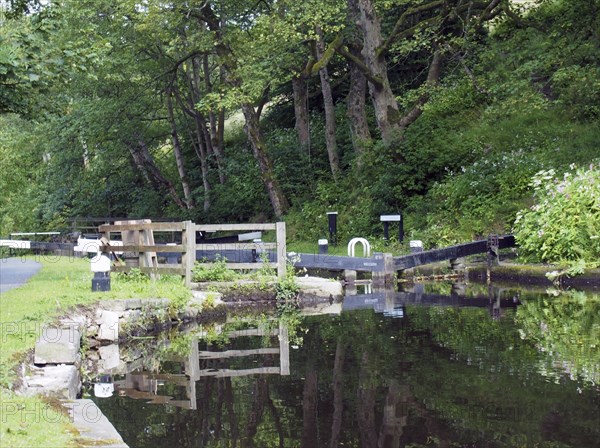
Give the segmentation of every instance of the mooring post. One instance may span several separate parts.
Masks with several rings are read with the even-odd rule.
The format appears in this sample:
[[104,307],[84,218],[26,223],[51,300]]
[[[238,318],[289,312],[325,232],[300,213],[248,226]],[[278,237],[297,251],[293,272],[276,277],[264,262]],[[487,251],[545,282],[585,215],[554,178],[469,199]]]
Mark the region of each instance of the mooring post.
[[465,269],[466,268],[465,259],[462,257],[458,258],[454,258],[449,260],[451,269],[454,271],[461,271]]
[[337,220],[338,212],[327,212],[328,221],[329,239],[332,245],[337,246]]
[[374,258],[377,260],[383,260],[383,271],[377,272],[373,272],[372,277],[373,284],[383,285],[388,284],[392,284],[393,282],[395,271],[393,255],[390,253],[374,253]]
[[344,279],[347,284],[355,284],[357,279],[357,271],[347,269],[343,271],[344,273]]
[[324,255],[328,253],[328,240],[326,239],[319,239],[318,242],[318,252],[320,255]]

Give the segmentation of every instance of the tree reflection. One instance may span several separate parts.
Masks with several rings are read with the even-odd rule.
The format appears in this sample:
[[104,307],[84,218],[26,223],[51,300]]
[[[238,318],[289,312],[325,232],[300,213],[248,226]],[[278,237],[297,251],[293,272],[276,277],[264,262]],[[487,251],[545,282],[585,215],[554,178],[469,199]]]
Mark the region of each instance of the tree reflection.
[[[312,316],[302,322],[304,345],[289,352],[289,375],[274,375],[267,369],[277,362],[277,354],[264,354],[265,343],[273,345],[274,339],[247,336],[231,339],[221,347],[200,341],[200,351],[208,364],[199,367],[198,372],[213,372],[195,381],[197,410],[165,411],[163,406],[148,405],[141,410],[122,397],[100,406],[118,426],[118,409],[132,415],[143,415],[142,422],[127,422],[118,430],[135,441],[134,446],[229,447],[328,447],[357,446],[368,448],[477,446],[494,447],[530,446],[547,447],[599,447],[600,394],[593,372],[598,372],[599,308],[598,300],[536,298],[523,293],[521,308],[504,312],[494,320],[487,308],[408,306],[401,319],[388,318],[369,309],[344,313],[338,316]],[[562,361],[574,364],[565,374]],[[177,398],[176,384],[166,391]],[[206,352],[219,351],[209,361]],[[261,354],[249,356],[233,356],[243,353]]]

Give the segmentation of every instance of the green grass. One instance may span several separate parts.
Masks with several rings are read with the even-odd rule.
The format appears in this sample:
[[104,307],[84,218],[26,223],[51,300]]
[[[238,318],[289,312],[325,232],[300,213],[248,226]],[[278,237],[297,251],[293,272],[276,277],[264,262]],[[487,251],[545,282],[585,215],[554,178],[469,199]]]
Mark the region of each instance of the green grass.
[[0,352],[0,389],[1,405],[0,447],[56,447],[75,446],[75,434],[69,426],[69,418],[65,416],[61,418],[47,402],[38,397],[26,398],[16,396],[11,390],[16,378],[14,368],[34,345],[43,325],[78,305],[90,304],[99,300],[130,298],[169,298],[178,303],[186,301],[190,294],[179,277],[165,277],[155,283],[138,273],[129,276],[112,274],[110,292],[91,292],[91,274],[89,261],[75,258],[43,256],[30,258],[42,263],[42,269],[23,286],[3,293],[0,298],[1,347]]

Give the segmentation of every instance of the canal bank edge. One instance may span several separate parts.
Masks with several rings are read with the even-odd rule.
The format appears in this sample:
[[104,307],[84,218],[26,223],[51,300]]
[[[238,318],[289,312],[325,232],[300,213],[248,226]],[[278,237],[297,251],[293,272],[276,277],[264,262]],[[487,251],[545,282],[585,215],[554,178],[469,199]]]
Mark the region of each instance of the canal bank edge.
[[[97,406],[90,399],[78,399],[82,386],[82,352],[90,348],[97,348],[98,360],[106,370],[119,363],[119,352],[117,343],[135,335],[166,329],[178,324],[212,318],[225,313],[223,294],[211,291],[192,290],[192,296],[182,310],[172,310],[170,299],[128,299],[99,301],[94,306],[82,307],[44,327],[29,360],[21,365],[19,386],[15,392],[25,396],[42,395],[58,400],[68,413],[71,423],[79,433],[78,442],[83,444],[108,448],[127,448],[122,438]],[[343,287],[340,281],[311,277],[298,278],[299,300],[313,304],[322,302],[333,303],[342,301]],[[241,289],[232,285],[218,285],[225,288],[228,303],[238,303],[250,296],[250,292],[260,290],[258,283],[246,285]],[[270,285],[268,294],[262,296],[267,300],[275,302],[274,285]]]
[[[600,269],[588,269],[582,274],[574,276],[558,275],[554,279],[548,278],[560,273],[561,269],[556,266],[550,265],[520,264],[504,261],[490,268],[490,281],[497,283],[512,284],[524,284],[547,288],[578,288],[594,290],[600,290]],[[425,280],[461,277],[468,281],[483,283],[487,282],[487,264],[483,262],[465,263],[458,269],[454,269],[446,263],[438,263],[411,269],[404,271],[402,278],[409,282],[416,278]]]

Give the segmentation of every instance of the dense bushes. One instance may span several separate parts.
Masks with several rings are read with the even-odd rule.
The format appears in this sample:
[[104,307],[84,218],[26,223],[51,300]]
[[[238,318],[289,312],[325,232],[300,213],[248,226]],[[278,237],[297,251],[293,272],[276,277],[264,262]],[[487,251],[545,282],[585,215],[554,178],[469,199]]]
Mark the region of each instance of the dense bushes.
[[519,212],[515,221],[515,235],[523,256],[537,261],[574,263],[583,261],[593,265],[600,265],[600,170],[597,165],[592,164],[587,168],[573,169],[561,175],[557,175],[556,171],[552,169],[538,172],[533,179],[532,185],[534,190],[535,204],[529,208]]

